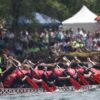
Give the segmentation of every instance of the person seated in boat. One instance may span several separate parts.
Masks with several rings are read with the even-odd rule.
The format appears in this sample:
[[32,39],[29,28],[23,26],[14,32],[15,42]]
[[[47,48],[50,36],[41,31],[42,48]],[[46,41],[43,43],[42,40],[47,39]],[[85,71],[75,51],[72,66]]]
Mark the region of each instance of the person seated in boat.
[[30,68],[31,72],[31,77],[33,81],[35,81],[41,88],[41,84],[44,80],[43,79],[45,68],[46,67],[51,64],[40,63],[42,62],[40,61],[38,61],[35,65],[32,61],[28,60],[25,62],[31,66]]
[[56,85],[61,87],[67,85],[67,86],[71,84],[66,80],[69,78],[70,78],[70,76],[67,72],[66,70],[67,66],[62,63],[60,63],[57,65],[56,66],[54,69],[54,73],[57,77],[56,84],[55,82]]
[[[34,82],[39,83],[43,82],[42,81],[42,80],[37,78],[37,77],[34,76],[34,73],[32,69],[31,70],[32,66],[30,64],[24,61],[25,62],[20,65],[20,70],[22,71],[17,70],[17,73],[18,77],[22,79],[22,82],[24,86],[26,82],[26,87],[30,87],[28,86],[30,85],[27,86],[27,82],[24,80],[28,77],[27,76],[31,78]],[[19,61],[18,63],[20,63]]]
[[0,88],[4,87],[3,86],[2,79],[2,71],[3,73],[2,66],[2,62],[1,51],[0,53]]
[[56,86],[54,85],[55,81],[55,75],[54,77],[52,69],[53,67],[52,66],[50,67],[51,64],[39,63],[41,64],[36,65],[38,64],[33,65],[36,67],[31,67],[32,73],[32,79],[36,82],[37,81],[38,86],[42,87],[41,86],[44,88],[45,91],[45,89],[51,91],[52,91],[56,90]]
[[[93,63],[94,65],[96,64],[92,61],[91,61],[89,57],[86,58],[88,59],[87,63],[80,63],[81,61],[76,57],[75,56],[75,60],[79,62],[78,66],[82,69],[79,69],[81,74],[81,76],[82,74],[85,79],[85,81],[86,79],[88,83],[93,84],[97,84],[95,82],[91,77],[92,73],[93,75],[92,71],[90,71],[93,67]],[[77,71],[78,71],[78,70],[77,69]]]
[[25,84],[27,84],[27,86],[29,86],[27,82],[25,81],[25,77],[29,74],[29,69],[28,71],[29,67],[25,64],[23,66],[25,67],[20,66],[22,65],[21,62],[20,62],[16,59],[11,56],[10,57],[4,56],[8,59],[9,59],[10,62],[15,69],[13,70],[11,69],[13,69],[11,66],[10,70],[6,71],[8,72],[12,72],[8,75],[8,73],[6,73],[6,77],[3,81],[4,87],[9,88],[15,88],[19,87],[23,85],[24,88]]
[[88,57],[87,60],[90,64],[91,62],[91,67],[88,69],[92,71],[90,72],[93,72],[95,75],[100,74],[100,63],[94,60],[90,60],[92,59]]
[[[5,69],[2,73],[1,80],[4,85],[5,88],[7,86],[3,83],[7,82],[5,83],[11,83],[6,81],[6,80],[10,80],[9,76],[10,78],[10,76],[16,68],[16,67],[12,65],[12,60],[5,54],[3,54],[4,58],[6,61],[6,63],[4,67],[5,67]],[[11,85],[9,84],[6,85],[9,87],[8,85]],[[11,82],[13,80],[12,78]]]
[[[77,73],[76,68],[78,68],[78,63],[74,60],[76,59],[70,60],[65,56],[66,57],[63,57],[64,64],[67,65],[66,71],[70,76],[71,77],[75,79],[76,81],[80,82],[80,80],[78,78],[78,71]],[[79,70],[83,72],[83,69]],[[70,85],[71,85],[71,84],[70,83]]]
[[81,74],[82,75],[83,75],[85,71],[85,67],[83,62],[77,57],[75,56],[74,58],[76,62],[75,71],[76,69],[77,73]]
[[75,69],[77,65],[77,63],[76,62],[72,62],[70,65],[69,67],[68,65],[67,71],[73,78],[77,79],[77,75],[78,75],[77,71]]
[[75,62],[73,61],[67,69],[67,71],[73,79],[79,83],[79,84],[84,85],[89,85],[89,83],[85,78],[83,75],[85,70],[83,69],[85,68],[80,67],[77,62]]
[[44,68],[44,72],[42,76],[42,80],[46,82],[48,85],[48,86],[52,86],[55,85],[55,82],[57,78],[53,72],[53,67],[51,66],[47,66],[49,67],[45,66]]
[[6,58],[6,63],[5,68],[6,68],[2,74],[2,81],[4,85],[5,88],[10,88],[12,84],[12,83],[14,80],[16,76],[16,74],[14,74],[14,73],[16,69],[16,68],[12,63],[12,58],[11,60],[12,57],[5,54],[4,55],[5,60]]
[[77,65],[76,61],[74,60],[70,61],[67,57],[63,57],[63,60],[67,63],[65,63],[68,67],[66,69],[69,74],[70,75],[75,78],[77,78],[77,74],[75,70],[75,68]]
[[84,73],[83,74],[86,79],[91,83],[89,84],[98,84],[99,83],[96,79],[95,81],[95,76],[98,74],[100,74],[100,68],[99,70],[100,67],[93,61],[88,57],[87,58],[87,63],[83,64],[83,66],[82,66],[84,69]]
[[44,65],[40,64],[34,67],[36,68],[32,69],[31,68],[32,74],[32,79],[39,84],[39,87],[42,81],[42,77],[44,72]]
[[0,69],[0,88],[3,88],[4,87],[2,81],[2,72],[3,72],[1,68]]

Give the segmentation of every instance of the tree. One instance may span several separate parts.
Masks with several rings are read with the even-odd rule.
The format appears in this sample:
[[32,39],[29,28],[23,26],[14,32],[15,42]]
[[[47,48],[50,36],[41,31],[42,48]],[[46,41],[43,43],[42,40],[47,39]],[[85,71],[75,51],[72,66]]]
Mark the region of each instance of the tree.
[[100,0],[94,0],[95,2],[94,6],[95,4],[94,9],[95,11],[99,16],[100,12]]
[[[61,21],[65,20],[65,19],[70,17],[74,14],[84,5],[88,6],[89,8],[98,14],[100,14],[100,0],[0,0],[0,18],[3,19],[9,20],[12,21],[13,24],[12,25],[13,29],[17,31],[19,29],[19,25],[18,21],[20,16],[27,16],[28,18],[33,20],[34,22],[34,18],[33,14],[36,12],[42,13],[54,18],[55,18]],[[34,25],[36,24],[34,23],[33,23]]]

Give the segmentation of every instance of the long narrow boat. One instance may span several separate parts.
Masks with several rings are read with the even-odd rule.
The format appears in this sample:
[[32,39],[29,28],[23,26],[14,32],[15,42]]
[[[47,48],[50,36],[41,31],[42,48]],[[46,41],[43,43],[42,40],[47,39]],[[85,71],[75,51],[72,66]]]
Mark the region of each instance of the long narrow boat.
[[[11,95],[23,94],[28,93],[32,93],[36,92],[33,88],[0,88],[0,96]],[[58,86],[56,91],[58,91],[62,90],[67,92],[72,91],[80,91],[78,92],[83,91],[85,91],[97,89],[100,89],[100,85],[90,85],[86,86],[81,86],[83,87],[79,90],[76,90],[73,86],[59,87]],[[42,88],[41,88],[37,91],[38,93],[38,91],[45,92]]]

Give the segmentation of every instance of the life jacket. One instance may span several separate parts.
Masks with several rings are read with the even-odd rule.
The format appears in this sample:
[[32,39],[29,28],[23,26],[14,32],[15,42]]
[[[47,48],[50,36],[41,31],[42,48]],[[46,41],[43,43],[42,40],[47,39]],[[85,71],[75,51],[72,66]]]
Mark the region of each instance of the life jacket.
[[80,67],[77,67],[76,70],[80,73],[84,73],[84,69]]
[[[8,76],[7,76],[3,83],[4,83],[5,88],[6,87],[10,87],[12,84],[12,83],[16,77],[21,78],[23,78],[25,75],[30,73],[30,70],[27,70],[20,68],[15,70]],[[21,71],[20,72],[20,70],[21,70]]]
[[90,71],[96,74],[100,74],[100,70],[93,68],[91,68]]
[[67,68],[67,72],[72,76],[76,75],[76,73],[75,69],[71,68]]
[[37,66],[34,70],[35,73],[37,77],[40,77],[38,78],[42,77],[43,73],[44,75],[44,70],[38,70]]
[[16,76],[20,78],[23,77],[23,75],[17,68],[15,73],[18,75]]
[[48,79],[49,77],[53,72],[54,71],[52,71],[53,70],[44,72],[44,74]]
[[65,70],[66,69],[60,68],[54,68],[54,71],[55,75],[60,76],[62,75]]
[[13,74],[12,72],[9,76],[7,76],[3,83],[4,85],[4,87],[9,88],[12,84],[17,75],[15,70],[14,72],[13,70]]
[[30,74],[30,70],[28,70],[22,69],[22,73],[25,75]]
[[[17,77],[21,78],[28,74],[30,74],[30,70],[21,69],[21,67],[19,71],[19,69],[16,69],[16,71]],[[21,70],[21,71],[20,72],[20,70]]]

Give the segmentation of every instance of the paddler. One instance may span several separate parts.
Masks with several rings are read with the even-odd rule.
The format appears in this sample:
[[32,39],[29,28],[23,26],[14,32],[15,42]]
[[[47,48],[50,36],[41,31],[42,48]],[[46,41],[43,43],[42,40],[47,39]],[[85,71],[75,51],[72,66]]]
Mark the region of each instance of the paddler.
[[58,79],[56,81],[56,85],[61,87],[62,86],[68,85],[66,86],[70,85],[68,81],[67,80],[69,77],[70,79],[70,76],[67,72],[66,70],[67,66],[60,62],[59,65],[58,63],[54,69],[54,73],[57,77]]

